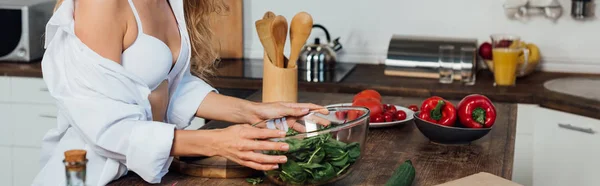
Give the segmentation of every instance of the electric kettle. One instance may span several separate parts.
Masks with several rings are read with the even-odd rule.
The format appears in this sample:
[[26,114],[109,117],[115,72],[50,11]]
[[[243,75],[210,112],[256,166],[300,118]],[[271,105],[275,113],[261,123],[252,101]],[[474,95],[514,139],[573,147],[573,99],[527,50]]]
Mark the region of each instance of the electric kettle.
[[335,67],[337,61],[337,57],[336,52],[343,48],[339,41],[339,37],[332,41],[329,33],[325,27],[318,24],[314,24],[312,28],[317,28],[321,29],[325,32],[327,43],[321,43],[320,37],[315,38],[314,43],[305,45],[302,50],[299,57],[297,64],[298,65],[299,77],[300,80],[311,82],[322,82],[331,81],[333,78]]

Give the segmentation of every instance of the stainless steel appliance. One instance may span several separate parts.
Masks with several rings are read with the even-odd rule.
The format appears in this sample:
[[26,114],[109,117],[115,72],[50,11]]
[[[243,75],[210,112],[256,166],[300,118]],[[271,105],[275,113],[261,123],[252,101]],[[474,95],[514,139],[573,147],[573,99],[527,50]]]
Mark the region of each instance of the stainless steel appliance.
[[[465,47],[472,47],[477,48],[477,38],[463,38],[441,37],[426,36],[404,35],[393,35],[390,41],[385,62],[386,69],[385,70],[385,75],[410,77],[431,78],[439,78],[439,74],[438,70],[439,66],[439,47],[442,45],[450,45],[457,49],[453,55],[455,59],[452,61],[459,61],[460,53],[460,48]],[[478,65],[478,60],[474,60],[472,69],[474,73],[480,65]],[[473,58],[477,59],[477,53],[473,53]],[[461,77],[458,74],[456,78]]]
[[43,36],[46,24],[50,18],[53,12],[54,0],[2,0],[0,3],[0,22],[3,26],[0,29],[0,61],[29,62],[41,58],[44,51]]
[[339,42],[339,37],[332,41],[329,33],[325,27],[316,23],[312,28],[317,28],[321,29],[325,32],[327,43],[321,43],[320,38],[315,38],[314,44],[308,44],[304,46],[301,52],[297,63],[298,67],[298,72],[299,80],[303,81],[312,82],[329,82],[335,79],[336,73],[335,74],[336,68],[337,58],[336,51],[340,50],[342,46]]

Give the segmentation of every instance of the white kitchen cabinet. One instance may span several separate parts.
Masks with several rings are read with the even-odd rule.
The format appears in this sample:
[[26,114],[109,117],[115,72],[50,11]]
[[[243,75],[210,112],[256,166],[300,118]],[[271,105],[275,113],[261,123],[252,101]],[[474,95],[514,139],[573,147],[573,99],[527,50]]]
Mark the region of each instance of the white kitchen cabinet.
[[12,160],[13,186],[22,186],[31,185],[35,177],[39,171],[40,167],[39,163],[41,150],[39,148],[17,147],[12,148]]
[[[566,185],[589,186],[596,186],[600,185],[600,148],[600,120],[548,109],[538,108],[541,112],[535,125],[534,129],[533,158],[533,186],[561,186]],[[595,131],[594,134],[562,128],[558,126],[560,124],[568,124],[578,128]]]
[[11,147],[5,146],[0,146],[0,185],[7,186],[13,185],[12,184],[12,170]]
[[13,121],[11,113],[10,115],[11,109],[11,105],[7,103],[0,103],[0,146],[8,146],[12,145],[13,141],[13,135],[14,131],[13,126]]
[[8,102],[10,99],[10,78],[6,76],[0,76],[0,102]]
[[11,83],[11,94],[12,98],[11,101],[21,103],[49,104],[55,104],[55,100],[50,94],[45,83],[42,78],[15,77],[11,77],[10,83]]
[[12,104],[12,110],[14,118],[19,118],[13,120],[14,146],[35,147],[41,147],[42,138],[51,128],[55,128],[57,124],[57,110],[56,106],[52,105],[28,104]]

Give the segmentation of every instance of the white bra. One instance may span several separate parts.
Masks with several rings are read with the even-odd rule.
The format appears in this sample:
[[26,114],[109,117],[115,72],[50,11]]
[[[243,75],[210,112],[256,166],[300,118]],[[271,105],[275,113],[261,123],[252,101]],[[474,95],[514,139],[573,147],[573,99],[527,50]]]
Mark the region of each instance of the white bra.
[[136,40],[122,53],[121,59],[123,67],[140,78],[146,83],[151,90],[156,89],[164,79],[170,80],[175,77],[171,76],[178,73],[181,68],[182,59],[186,59],[189,51],[183,35],[179,25],[179,30],[181,41],[181,46],[180,53],[176,61],[174,66],[172,66],[173,55],[167,44],[157,38],[144,33],[141,21],[132,0],[128,0],[137,23],[138,33]]

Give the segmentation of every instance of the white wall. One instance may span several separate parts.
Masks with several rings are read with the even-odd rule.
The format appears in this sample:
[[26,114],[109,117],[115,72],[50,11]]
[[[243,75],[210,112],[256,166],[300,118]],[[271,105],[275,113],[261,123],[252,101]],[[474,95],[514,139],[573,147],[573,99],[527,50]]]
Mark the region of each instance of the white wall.
[[[563,16],[555,23],[548,19],[541,17],[535,17],[528,22],[521,22],[507,19],[504,15],[502,7],[504,0],[304,0],[300,1],[280,0],[246,0],[244,7],[244,20],[245,56],[249,58],[262,58],[263,50],[255,30],[254,21],[260,19],[264,13],[269,10],[284,16],[290,21],[295,14],[300,11],[307,11],[312,15],[316,23],[322,24],[327,27],[333,37],[341,37],[340,41],[344,47],[343,52],[339,54],[340,61],[366,63],[384,63],[388,44],[392,34],[461,37],[476,37],[481,42],[489,39],[489,35],[495,33],[514,33],[520,35],[524,40],[537,44],[541,49],[543,58],[542,69],[552,71],[600,72],[600,22],[596,20],[583,22],[574,20],[570,17],[571,0],[559,0],[563,7]],[[286,47],[286,54],[289,54],[289,43]],[[315,30],[314,36],[322,32]]]

